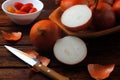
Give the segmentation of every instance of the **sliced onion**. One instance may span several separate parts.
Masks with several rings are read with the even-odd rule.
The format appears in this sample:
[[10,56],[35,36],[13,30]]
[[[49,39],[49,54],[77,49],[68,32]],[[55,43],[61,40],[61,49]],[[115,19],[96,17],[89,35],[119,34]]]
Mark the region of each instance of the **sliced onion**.
[[72,65],[77,64],[83,60],[84,60],[85,56],[86,58],[87,52],[87,48],[84,42],[84,41],[77,37],[73,36],[67,36],[58,40],[57,41],[54,46],[54,51],[53,49],[55,57],[61,62],[65,64]]
[[86,28],[90,25],[92,18],[92,12],[90,8],[86,5],[75,5],[69,8],[64,11],[61,17],[61,20],[62,24],[66,26],[66,28],[72,31],[77,31],[82,30]]

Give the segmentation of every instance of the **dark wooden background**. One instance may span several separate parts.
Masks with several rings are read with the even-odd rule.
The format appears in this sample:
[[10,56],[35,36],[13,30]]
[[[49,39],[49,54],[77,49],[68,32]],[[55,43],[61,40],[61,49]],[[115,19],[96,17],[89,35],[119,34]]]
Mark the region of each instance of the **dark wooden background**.
[[[61,63],[54,58],[53,53],[46,53],[46,56],[50,58],[51,60],[51,64],[50,62],[49,67],[64,75],[68,77],[70,77],[71,80],[95,80],[90,77],[90,76],[87,69],[87,64],[92,63],[104,64],[108,64],[112,63],[116,64],[114,71],[111,74],[106,80],[119,80],[120,78],[120,32],[118,31],[108,35],[100,37],[88,39],[83,39],[86,43],[88,50],[88,54],[84,61],[83,61],[77,65],[73,66],[68,66],[64,64]],[[32,71],[28,66],[28,65],[23,62],[19,59],[13,55],[7,50],[4,47],[5,44],[10,45],[17,48],[21,50],[31,49],[35,49],[34,48],[31,43],[29,37],[29,33],[31,26],[35,23],[29,24],[31,25],[23,26],[17,25],[11,22],[11,21],[5,14],[0,7],[0,30],[11,31],[21,31],[23,34],[22,39],[15,43],[12,43],[5,41],[2,37],[0,32],[0,80],[50,80],[49,78],[42,74],[41,73]],[[41,14],[36,21],[43,19],[47,19],[49,15],[58,5],[55,5],[55,1],[53,0],[42,0],[45,6]],[[0,0],[0,6],[4,0]],[[47,54],[51,54],[52,55],[47,55]]]

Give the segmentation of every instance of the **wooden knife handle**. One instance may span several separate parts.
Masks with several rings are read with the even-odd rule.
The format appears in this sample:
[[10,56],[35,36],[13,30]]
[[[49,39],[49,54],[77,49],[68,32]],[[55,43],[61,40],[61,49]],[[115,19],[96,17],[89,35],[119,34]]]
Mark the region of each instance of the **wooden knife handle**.
[[33,67],[44,74],[51,78],[55,80],[71,80],[69,78],[62,75],[51,69],[39,63],[38,63],[33,66]]

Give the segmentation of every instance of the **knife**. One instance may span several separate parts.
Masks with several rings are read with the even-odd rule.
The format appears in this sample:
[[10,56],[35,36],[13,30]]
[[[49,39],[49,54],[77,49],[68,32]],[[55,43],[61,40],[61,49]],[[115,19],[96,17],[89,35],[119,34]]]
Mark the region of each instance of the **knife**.
[[4,47],[10,51],[12,53],[25,62],[31,66],[44,74],[52,79],[57,80],[70,80],[68,77],[64,76],[49,68],[41,64],[37,61],[32,58],[30,58],[28,54],[22,51],[17,49],[10,46],[4,45]]

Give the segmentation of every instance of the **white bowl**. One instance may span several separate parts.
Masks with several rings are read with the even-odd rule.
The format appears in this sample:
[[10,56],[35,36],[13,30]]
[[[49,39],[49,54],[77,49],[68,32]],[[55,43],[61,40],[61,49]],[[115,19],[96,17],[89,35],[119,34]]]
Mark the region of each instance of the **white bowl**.
[[[42,10],[44,6],[44,4],[39,0],[7,0],[3,2],[2,5],[2,9],[11,20],[15,23],[21,25],[26,25],[31,23],[38,17]],[[26,3],[32,3],[35,8],[37,8],[37,11],[32,13],[26,14],[17,14],[8,12],[6,9],[8,6],[14,6],[12,5],[16,2],[20,2],[25,4]]]

